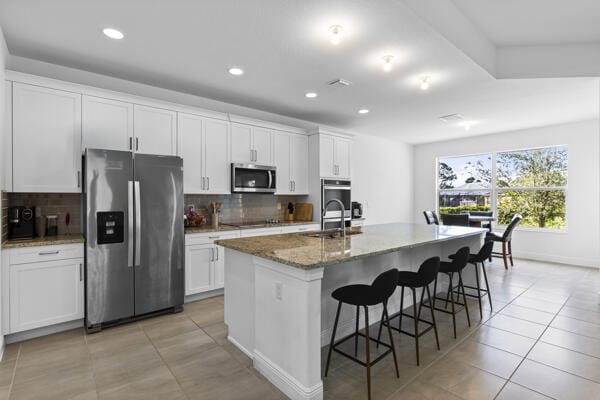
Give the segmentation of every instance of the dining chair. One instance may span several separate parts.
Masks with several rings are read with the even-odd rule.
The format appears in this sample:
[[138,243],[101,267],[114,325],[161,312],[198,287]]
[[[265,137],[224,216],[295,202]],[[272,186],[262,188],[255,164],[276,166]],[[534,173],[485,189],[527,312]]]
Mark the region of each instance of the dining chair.
[[427,224],[431,225],[432,224],[439,225],[439,220],[437,215],[435,211],[427,210],[425,211],[423,211]]
[[506,229],[503,233],[489,232],[486,235],[486,241],[490,240],[496,242],[502,242],[502,252],[492,252],[491,256],[497,257],[502,257],[504,262],[505,269],[508,269],[507,260],[507,256],[510,260],[511,266],[514,266],[512,252],[512,233],[515,227],[521,222],[522,218],[521,214],[515,214]]
[[469,215],[467,214],[441,214],[441,218],[444,225],[465,226],[469,226]]

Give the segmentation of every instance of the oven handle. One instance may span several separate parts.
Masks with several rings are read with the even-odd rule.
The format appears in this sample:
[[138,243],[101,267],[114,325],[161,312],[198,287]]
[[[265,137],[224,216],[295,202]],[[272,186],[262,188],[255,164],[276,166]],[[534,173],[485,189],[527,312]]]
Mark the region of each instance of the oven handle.
[[351,190],[351,186],[343,186],[327,185],[323,185],[323,189],[330,189],[347,190]]

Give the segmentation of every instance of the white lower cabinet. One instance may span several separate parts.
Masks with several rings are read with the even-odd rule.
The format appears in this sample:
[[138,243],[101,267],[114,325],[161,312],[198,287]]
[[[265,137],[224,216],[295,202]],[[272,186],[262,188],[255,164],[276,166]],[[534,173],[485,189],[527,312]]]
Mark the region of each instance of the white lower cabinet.
[[230,231],[232,232],[197,234],[186,234],[185,259],[185,296],[194,295],[224,287],[224,248],[214,244],[215,240],[236,238],[240,236],[238,231]]
[[[36,251],[39,257],[32,263],[30,257],[20,257],[20,252],[30,254],[33,248],[23,249],[10,249],[5,251],[8,257],[4,258],[8,265],[4,264],[3,273],[5,284],[8,283],[8,293],[5,294],[3,307],[8,316],[5,326],[5,333],[14,333],[80,319],[84,318],[84,268],[83,245],[69,245],[77,247],[74,252],[68,247],[51,246],[39,247]],[[79,256],[76,258],[61,259],[61,253]],[[20,260],[26,260],[30,262],[14,264]]]

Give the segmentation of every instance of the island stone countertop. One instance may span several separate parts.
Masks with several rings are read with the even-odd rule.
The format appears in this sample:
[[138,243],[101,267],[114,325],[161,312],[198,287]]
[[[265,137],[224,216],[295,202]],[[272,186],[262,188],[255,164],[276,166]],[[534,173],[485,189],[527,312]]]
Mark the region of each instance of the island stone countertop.
[[295,233],[266,236],[220,240],[214,242],[221,246],[290,266],[305,269],[317,268],[349,261],[360,258],[389,253],[403,249],[413,248],[437,242],[484,234],[488,229],[453,226],[444,226],[402,223],[394,223],[368,226],[362,228],[362,233],[349,234],[345,238],[335,238],[313,237],[317,232]]
[[38,237],[31,239],[7,240],[2,242],[2,249],[19,248],[40,246],[57,245],[85,243],[84,237],[80,234],[74,234],[72,235],[62,235],[52,236]]

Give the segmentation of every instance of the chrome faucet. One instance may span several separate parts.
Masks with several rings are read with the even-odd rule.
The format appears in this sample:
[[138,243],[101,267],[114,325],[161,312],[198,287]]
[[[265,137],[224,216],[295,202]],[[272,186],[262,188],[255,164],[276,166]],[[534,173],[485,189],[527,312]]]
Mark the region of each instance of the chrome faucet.
[[338,199],[330,199],[326,204],[323,211],[322,215],[324,218],[327,212],[328,208],[328,206],[332,203],[337,203],[339,206],[341,211],[341,215],[340,228],[342,233],[342,237],[346,238],[344,237],[346,236],[345,225],[345,211],[344,204]]

